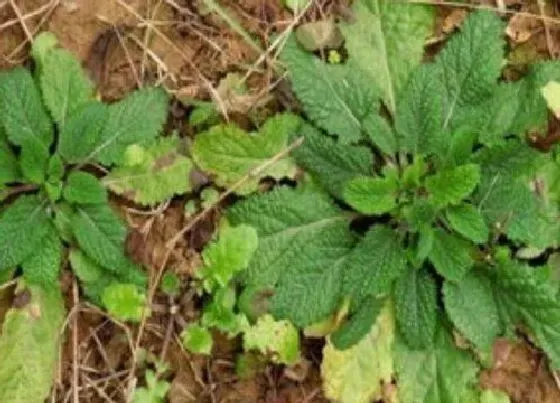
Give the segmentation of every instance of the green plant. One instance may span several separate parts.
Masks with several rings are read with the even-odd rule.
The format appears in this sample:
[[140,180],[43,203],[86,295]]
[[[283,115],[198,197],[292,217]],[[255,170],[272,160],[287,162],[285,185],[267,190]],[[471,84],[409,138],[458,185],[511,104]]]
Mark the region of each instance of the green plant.
[[167,370],[167,364],[163,363],[159,361],[155,361],[155,371],[147,369],[145,373],[145,379],[146,383],[145,387],[139,387],[134,390],[133,399],[133,403],[163,403],[168,392],[171,386],[171,384],[165,380],[158,378],[162,377]]
[[[33,73],[21,67],[0,73],[0,200],[4,201],[0,216],[0,268],[4,274],[21,268],[22,277],[19,281],[31,295],[32,308],[16,309],[5,323],[0,348],[16,353],[21,348],[26,349],[25,354],[13,355],[13,367],[2,365],[2,371],[12,371],[17,374],[32,361],[37,378],[15,376],[11,379],[21,386],[11,388],[1,373],[2,390],[13,395],[2,397],[3,401],[42,401],[46,396],[57,357],[58,333],[64,313],[58,276],[63,260],[65,247],[69,249],[69,261],[86,295],[95,303],[104,303],[122,319],[138,319],[147,278],[141,268],[125,255],[124,244],[127,230],[123,222],[110,205],[108,193],[104,185],[140,203],[152,204],[189,189],[188,174],[191,167],[190,160],[178,155],[177,139],[173,137],[157,140],[167,116],[168,97],[162,89],[146,88],[134,92],[120,102],[108,105],[96,100],[94,87],[76,59],[67,51],[58,47],[56,38],[51,33],[42,33],[34,40],[32,51],[35,67]],[[133,174],[136,181],[141,174],[144,181],[125,187]],[[99,173],[109,170],[109,175],[103,180],[99,179]],[[35,383],[28,388],[23,386],[30,382]],[[28,359],[28,354],[34,354],[34,359]]]
[[223,222],[219,231],[217,240],[209,244],[202,253],[204,265],[197,273],[201,287],[210,299],[204,307],[199,323],[190,323],[182,332],[183,345],[192,352],[197,353],[210,354],[212,346],[212,337],[210,329],[215,329],[224,333],[231,337],[242,335],[245,349],[258,351],[270,357],[273,362],[293,364],[299,360],[299,336],[295,327],[288,321],[276,321],[269,315],[264,315],[251,324],[251,317],[244,309],[243,304],[237,293],[237,278],[247,267],[258,245],[256,230],[246,225],[232,227]]
[[[490,12],[473,12],[432,62],[420,64],[424,39],[433,21],[429,7],[374,0],[354,3],[354,23],[341,23],[349,60],[332,65],[303,50],[294,37],[289,38],[281,55],[293,87],[311,124],[301,120],[293,138],[303,136],[304,142],[291,156],[313,179],[293,187],[282,186],[263,194],[253,195],[231,207],[227,216],[231,225],[255,228],[259,244],[239,279],[250,295],[248,304],[262,304],[262,295],[270,295],[266,309],[277,320],[287,320],[301,328],[311,327],[329,333],[323,373],[327,396],[343,402],[367,402],[381,397],[381,383],[396,375],[400,400],[406,403],[480,401],[476,378],[480,364],[487,364],[493,340],[502,335],[514,335],[521,324],[533,341],[547,353],[553,367],[560,368],[560,306],[557,283],[546,263],[549,250],[560,243],[560,161],[557,150],[546,154],[528,146],[524,136],[547,128],[548,110],[541,88],[560,79],[560,62],[544,62],[531,66],[526,76],[515,82],[500,81],[505,44],[502,38],[504,23]],[[467,350],[456,347],[453,336],[458,331],[471,345]],[[373,344],[380,352],[369,358],[369,364],[358,365]],[[353,369],[342,375],[346,367],[370,372],[355,378]],[[518,258],[525,254],[540,258],[529,261]]]

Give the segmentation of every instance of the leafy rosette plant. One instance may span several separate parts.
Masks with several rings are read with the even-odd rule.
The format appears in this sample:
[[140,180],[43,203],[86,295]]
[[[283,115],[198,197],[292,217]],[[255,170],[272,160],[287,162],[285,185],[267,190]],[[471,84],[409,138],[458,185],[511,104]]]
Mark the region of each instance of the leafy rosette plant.
[[[553,367],[560,367],[560,307],[557,278],[549,257],[560,241],[559,192],[560,166],[557,152],[542,153],[528,145],[526,134],[546,131],[549,111],[541,90],[551,81],[560,81],[560,62],[540,62],[531,66],[523,78],[509,83],[501,79],[504,58],[503,21],[491,12],[474,11],[431,62],[421,64],[424,43],[433,22],[431,8],[382,0],[355,2],[353,23],[340,23],[348,59],[333,65],[302,49],[294,37],[289,38],[281,55],[294,91],[301,102],[306,118],[293,133],[305,140],[291,155],[309,176],[295,187],[279,186],[267,193],[251,195],[228,210],[230,224],[251,226],[256,230],[259,244],[241,277],[246,299],[262,307],[277,320],[288,320],[309,334],[329,335],[322,368],[327,397],[344,402],[368,402],[383,395],[381,385],[396,377],[400,402],[468,402],[488,398],[476,388],[479,367],[488,363],[493,342],[500,336],[514,336],[520,328],[547,354]],[[466,341],[461,348],[453,341],[459,336]]]
[[[125,253],[126,226],[110,205],[107,187],[140,204],[152,204],[191,189],[188,176],[191,166],[190,160],[180,155],[176,137],[157,139],[167,118],[168,97],[163,89],[145,88],[134,92],[121,101],[108,105],[96,99],[94,87],[76,59],[67,51],[58,47],[54,35],[45,32],[35,39],[32,50],[35,65],[33,73],[21,67],[0,73],[0,198],[3,202],[0,212],[0,273],[5,281],[20,273],[17,291],[27,303],[11,309],[6,316],[0,340],[0,355],[3,363],[0,367],[0,402],[43,401],[49,393],[54,366],[58,357],[59,333],[65,314],[58,275],[67,255],[85,294],[94,302],[105,305],[114,315],[123,320],[138,320],[142,315],[146,274]],[[99,176],[109,171],[102,181]]]

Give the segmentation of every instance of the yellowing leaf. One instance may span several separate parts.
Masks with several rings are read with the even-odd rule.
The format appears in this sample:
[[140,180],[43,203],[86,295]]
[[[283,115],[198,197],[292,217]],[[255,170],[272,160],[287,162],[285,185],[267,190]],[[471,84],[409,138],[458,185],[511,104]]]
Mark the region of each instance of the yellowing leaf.
[[124,158],[124,164],[115,168],[104,178],[103,183],[111,190],[129,199],[141,204],[150,205],[158,203],[170,198],[177,194],[182,194],[191,190],[189,175],[192,168],[192,163],[190,159],[180,153],[180,140],[176,137],[160,138],[153,146],[146,148],[135,145],[128,147]]
[[271,177],[277,179],[294,176],[297,168],[290,158],[286,157],[274,162],[270,161],[288,146],[288,137],[299,128],[300,121],[295,115],[283,114],[268,120],[258,133],[248,133],[233,125],[225,125],[217,126],[197,136],[192,147],[192,155],[195,162],[201,169],[215,176],[215,182],[220,186],[229,188],[235,185],[243,178],[249,175],[249,179],[235,189],[237,194],[248,194],[257,190],[259,181],[265,177]]
[[299,358],[299,334],[297,329],[289,322],[284,320],[280,321],[275,321],[271,315],[263,315],[255,325],[247,329],[244,335],[244,346],[246,350],[254,349],[258,350],[264,354],[271,354],[274,362],[289,364],[294,364]]
[[560,83],[556,81],[551,81],[541,89],[542,94],[546,101],[548,106],[557,118],[560,118]]
[[381,397],[381,383],[390,383],[393,371],[393,365],[392,350],[394,338],[394,315],[391,307],[388,303],[379,315],[369,334],[362,339],[358,344],[347,350],[340,351],[336,349],[329,340],[323,351],[323,361],[321,367],[323,386],[326,397],[341,403],[368,403]]
[[6,315],[0,339],[0,401],[8,403],[37,403],[45,401],[49,394],[56,365],[60,340],[59,336],[64,316],[64,304],[59,290],[55,287],[47,291],[39,287],[32,286],[25,292],[31,292],[31,301],[24,307],[11,309]]

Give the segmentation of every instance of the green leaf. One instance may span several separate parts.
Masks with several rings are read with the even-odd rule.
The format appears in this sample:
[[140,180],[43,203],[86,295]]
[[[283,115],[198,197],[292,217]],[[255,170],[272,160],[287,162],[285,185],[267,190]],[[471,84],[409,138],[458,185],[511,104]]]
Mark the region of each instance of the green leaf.
[[382,214],[387,213],[394,209],[397,205],[397,193],[399,189],[399,185],[397,181],[392,178],[371,177],[365,176],[360,176],[353,179],[345,185],[343,196],[345,201],[349,204],[356,210],[364,214]]
[[244,276],[245,284],[257,287],[261,290],[277,285],[271,308],[275,317],[289,320],[300,327],[320,321],[333,312],[339,301],[340,287],[340,277],[346,257],[355,243],[355,238],[349,230],[349,217],[325,195],[319,192],[298,190],[282,187],[265,194],[252,197],[235,205],[230,209],[228,217],[233,225],[244,223],[256,228],[259,239],[259,245]]
[[390,155],[394,155],[397,150],[397,140],[396,135],[386,119],[385,119],[376,113],[369,113],[363,121],[363,130],[372,144],[376,146],[385,154]]
[[406,269],[406,255],[397,233],[389,227],[379,224],[372,227],[351,252],[344,265],[345,269],[343,275],[343,295],[352,298],[352,302],[359,305],[364,298],[368,296],[377,297],[390,292],[392,284],[395,279],[399,278]]
[[225,287],[238,272],[245,270],[248,266],[251,259],[258,246],[258,240],[257,231],[253,228],[247,225],[242,224],[236,227],[226,227],[221,229],[218,240],[205,248],[202,254],[204,266],[200,272],[205,281],[205,284],[209,290],[218,287]]
[[68,202],[82,204],[102,204],[107,203],[108,198],[106,190],[102,187],[98,178],[86,172],[74,171],[69,174],[63,192],[64,199]]
[[558,300],[556,288],[537,275],[534,268],[512,261],[506,260],[490,271],[494,293],[498,306],[503,310],[507,311],[510,319],[514,321],[510,326],[522,321],[530,330],[532,337],[536,342],[546,353],[554,368],[560,368],[560,301]]
[[12,150],[1,134],[2,130],[0,125],[0,189],[3,185],[15,182],[19,179],[19,168],[17,159]]
[[304,125],[298,134],[304,137],[304,143],[295,149],[292,154],[297,163],[314,177],[327,191],[337,198],[342,198],[344,186],[349,180],[357,176],[372,174],[373,159],[371,151],[364,147],[341,144],[329,137],[324,135],[316,129],[309,125]]
[[443,116],[442,112],[443,108],[443,84],[440,78],[437,66],[431,65],[424,65],[417,68],[412,74],[398,99],[395,127],[398,137],[398,150],[416,155],[420,154],[425,155],[439,152],[442,148],[444,140],[442,136]]
[[54,287],[57,283],[63,256],[63,248],[56,229],[52,224],[48,224],[49,229],[46,235],[42,240],[38,248],[22,262],[22,266],[25,280],[30,284],[36,284],[46,289]]
[[213,343],[212,335],[210,331],[206,328],[198,324],[194,323],[195,324],[190,324],[185,328],[181,334],[181,338],[183,346],[188,350],[196,354],[204,354],[208,355],[211,354]]
[[234,336],[243,331],[249,326],[247,318],[242,314],[238,314],[233,311],[236,300],[236,292],[233,286],[228,286],[214,291],[212,301],[204,307],[203,314],[201,318],[201,323],[204,327],[209,328],[214,327],[230,336]]
[[133,403],[164,403],[165,397],[171,386],[169,382],[162,380],[158,380],[156,375],[152,370],[147,370],[145,375],[146,381],[146,387],[136,388],[134,392]]
[[508,131],[523,136],[528,132],[542,132],[546,127],[548,123],[548,110],[546,101],[540,90],[551,80],[560,81],[560,63],[557,61],[545,61],[531,65],[528,73],[523,79],[516,83],[517,92],[514,97],[519,100],[515,113],[515,118]]
[[78,111],[72,115],[68,117],[67,121],[61,130],[58,147],[60,153],[68,163],[82,163],[87,161],[88,157],[103,140],[104,130],[109,114],[109,107],[101,102],[94,101],[86,104]]
[[460,281],[467,271],[473,266],[474,262],[470,254],[470,244],[464,240],[449,234],[438,228],[434,234],[434,241],[432,249],[429,254],[429,258],[437,271],[445,278],[452,281]]
[[409,269],[397,282],[394,289],[396,316],[399,332],[410,347],[414,349],[430,348],[433,343],[437,325],[437,288],[435,280],[430,273],[422,269]]
[[125,153],[123,164],[114,168],[103,180],[104,185],[116,193],[141,204],[150,205],[165,201],[175,195],[183,194],[191,190],[189,175],[193,166],[191,160],[180,153],[180,139],[176,137],[166,137],[160,139],[154,144],[147,148],[136,145],[129,146]]
[[518,180],[514,180],[497,175],[481,187],[479,198],[479,209],[484,216],[489,226],[507,234],[511,240],[528,243],[535,247],[549,247],[557,238],[558,230],[557,226],[558,222],[549,217],[544,204],[530,189],[528,185]]
[[137,282],[133,279],[138,279],[138,267],[124,255],[124,245],[127,231],[120,219],[111,209],[108,205],[100,204],[98,205],[82,205],[78,207],[76,212],[71,220],[71,227],[78,244],[85,254],[95,262],[103,267],[113,274],[118,275],[126,282]]
[[517,139],[513,139],[490,148],[484,148],[472,156],[472,161],[480,165],[483,176],[489,178],[498,175],[506,177],[515,178],[524,175],[529,175],[534,173],[544,164],[545,158],[542,154],[526,145],[525,143]]
[[498,314],[498,308],[494,300],[491,285],[487,278],[478,275],[473,271],[464,277],[460,282],[456,283],[446,281],[443,287],[444,305],[449,317],[462,334],[476,346],[486,352],[489,352],[496,338],[500,332],[500,322]]
[[132,284],[111,284],[105,288],[102,295],[102,301],[108,312],[118,320],[139,322],[142,318],[143,313],[146,308],[145,305],[146,298],[143,294],[139,293],[136,285]]
[[489,230],[480,211],[470,204],[462,204],[457,206],[451,207],[446,210],[446,217],[452,229],[474,242],[482,244],[488,242]]
[[452,37],[441,52],[436,57],[435,63],[441,72],[441,80],[444,86],[443,101],[444,110],[443,121],[443,129],[449,128],[454,119],[460,120],[460,116],[463,111],[470,112],[472,108],[493,94],[497,86],[497,81],[501,74],[505,43],[503,37],[504,24],[497,15],[488,11],[475,11],[469,15],[461,27],[460,33]]
[[396,360],[399,401],[410,403],[463,403],[472,401],[466,396],[470,396],[472,389],[477,383],[478,366],[466,352],[457,349],[450,334],[440,325],[431,348],[423,350],[414,350],[401,343],[397,343],[396,354]]
[[418,241],[416,247],[416,253],[415,258],[420,264],[427,258],[433,247],[434,241],[434,229],[428,224],[423,227],[419,228],[418,235]]
[[230,188],[238,183],[243,178],[250,174],[249,179],[235,189],[236,193],[245,195],[256,191],[260,180],[265,177],[271,177],[278,179],[295,176],[296,168],[289,157],[281,158],[278,162],[270,163],[272,159],[288,147],[289,136],[298,129],[300,122],[299,118],[290,114],[282,114],[268,120],[258,133],[250,134],[232,124],[212,127],[209,131],[199,134],[195,139],[192,149],[193,160],[202,170],[216,176],[215,181],[219,186]]
[[162,277],[160,287],[163,293],[173,298],[178,296],[180,292],[181,288],[181,279],[175,274],[171,272],[166,272]]
[[429,7],[396,2],[389,0],[366,0],[354,3],[353,9],[355,18],[352,24],[341,24],[341,29],[346,40],[345,45],[348,50],[350,61],[359,66],[382,91],[382,98],[390,111],[395,112],[396,95],[408,79],[409,74],[421,61],[424,51],[424,42],[432,29],[433,23],[433,10]]
[[450,169],[441,171],[427,178],[425,183],[426,189],[429,193],[430,201],[437,207],[442,207],[459,203],[473,192],[480,181],[480,166],[473,164],[467,164]]
[[[102,305],[102,296],[105,288],[111,284],[122,283],[122,280],[115,276],[105,269],[96,263],[80,250],[72,247],[69,254],[69,258],[73,271],[78,278],[85,295],[93,302],[98,305]],[[144,286],[144,277],[135,283],[138,286]]]
[[3,125],[9,141],[22,148],[21,163],[22,172],[26,178],[35,183],[41,183],[44,179],[47,163],[50,153],[49,149],[54,139],[53,128],[49,117],[43,106],[40,95],[30,74],[26,69],[18,67],[7,72],[0,73],[0,121]]
[[288,66],[288,73],[294,90],[298,98],[303,104],[305,112],[316,125],[333,135],[339,136],[341,143],[346,144],[358,141],[361,136],[362,122],[377,106],[378,93],[368,76],[358,68],[340,64],[335,65],[326,63],[299,47],[294,37],[290,37],[287,42],[281,55],[281,60]]
[[283,320],[277,321],[270,315],[264,315],[258,319],[257,323],[246,330],[243,337],[245,351],[252,350],[257,350],[266,355],[271,355],[273,362],[286,364],[288,365],[295,364],[299,359],[299,332],[290,322]]
[[45,207],[40,199],[36,196],[21,196],[3,212],[0,218],[0,269],[4,269],[17,266],[40,247],[42,241],[49,231],[49,219],[45,211]]
[[159,135],[167,118],[168,106],[168,96],[162,88],[143,88],[132,93],[123,100],[109,106],[107,120],[103,130],[97,138],[93,149],[88,150],[86,160],[95,160],[104,165],[110,165],[122,162],[126,148],[131,144],[147,145]]
[[31,301],[23,307],[10,309],[5,318],[0,339],[0,355],[2,362],[0,369],[0,401],[14,403],[44,402],[50,394],[57,362],[59,358],[60,332],[65,315],[63,298],[58,287],[49,287],[48,291],[36,286],[31,286],[27,292],[31,292]]
[[323,358],[321,366],[321,374],[323,381],[323,388],[326,398],[343,403],[368,403],[382,398],[381,384],[390,384],[392,378],[393,370],[393,346],[395,334],[394,327],[394,315],[389,303],[380,313],[368,333],[360,342],[349,349],[340,351],[328,340],[323,350]]
[[500,83],[495,89],[490,97],[481,101],[478,105],[474,106],[471,111],[464,111],[460,117],[461,120],[456,122],[454,126],[468,128],[468,132],[473,133],[479,138],[480,142],[491,147],[504,141],[504,137],[511,134],[510,128],[513,123],[516,116],[518,104],[521,101],[518,96],[518,83]]
[[83,70],[77,58],[65,49],[61,49],[54,46],[52,34],[48,33],[42,33],[35,38],[32,51],[35,57],[36,62],[39,66],[39,80],[44,102],[59,127],[64,127],[68,117],[76,112],[79,108],[94,97],[94,87]]
[[360,303],[355,312],[354,311],[344,324],[331,335],[330,340],[335,348],[339,350],[345,350],[355,345],[367,335],[376,321],[382,309],[386,304],[386,300],[379,298],[369,298]]

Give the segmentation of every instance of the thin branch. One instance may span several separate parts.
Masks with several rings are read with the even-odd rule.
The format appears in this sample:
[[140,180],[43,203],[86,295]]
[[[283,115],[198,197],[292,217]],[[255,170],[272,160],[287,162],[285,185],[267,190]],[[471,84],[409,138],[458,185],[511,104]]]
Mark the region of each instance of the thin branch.
[[28,42],[32,43],[33,41],[33,35],[30,31],[28,27],[18,6],[16,5],[14,0],[9,0],[11,6],[23,30],[25,35]]
[[[73,399],[73,403],[79,403],[79,350],[78,345],[79,341],[78,324],[78,319],[79,315],[75,314],[72,318],[72,379]],[[77,281],[75,277],[73,280],[72,287],[73,307],[79,307],[79,291]]]

